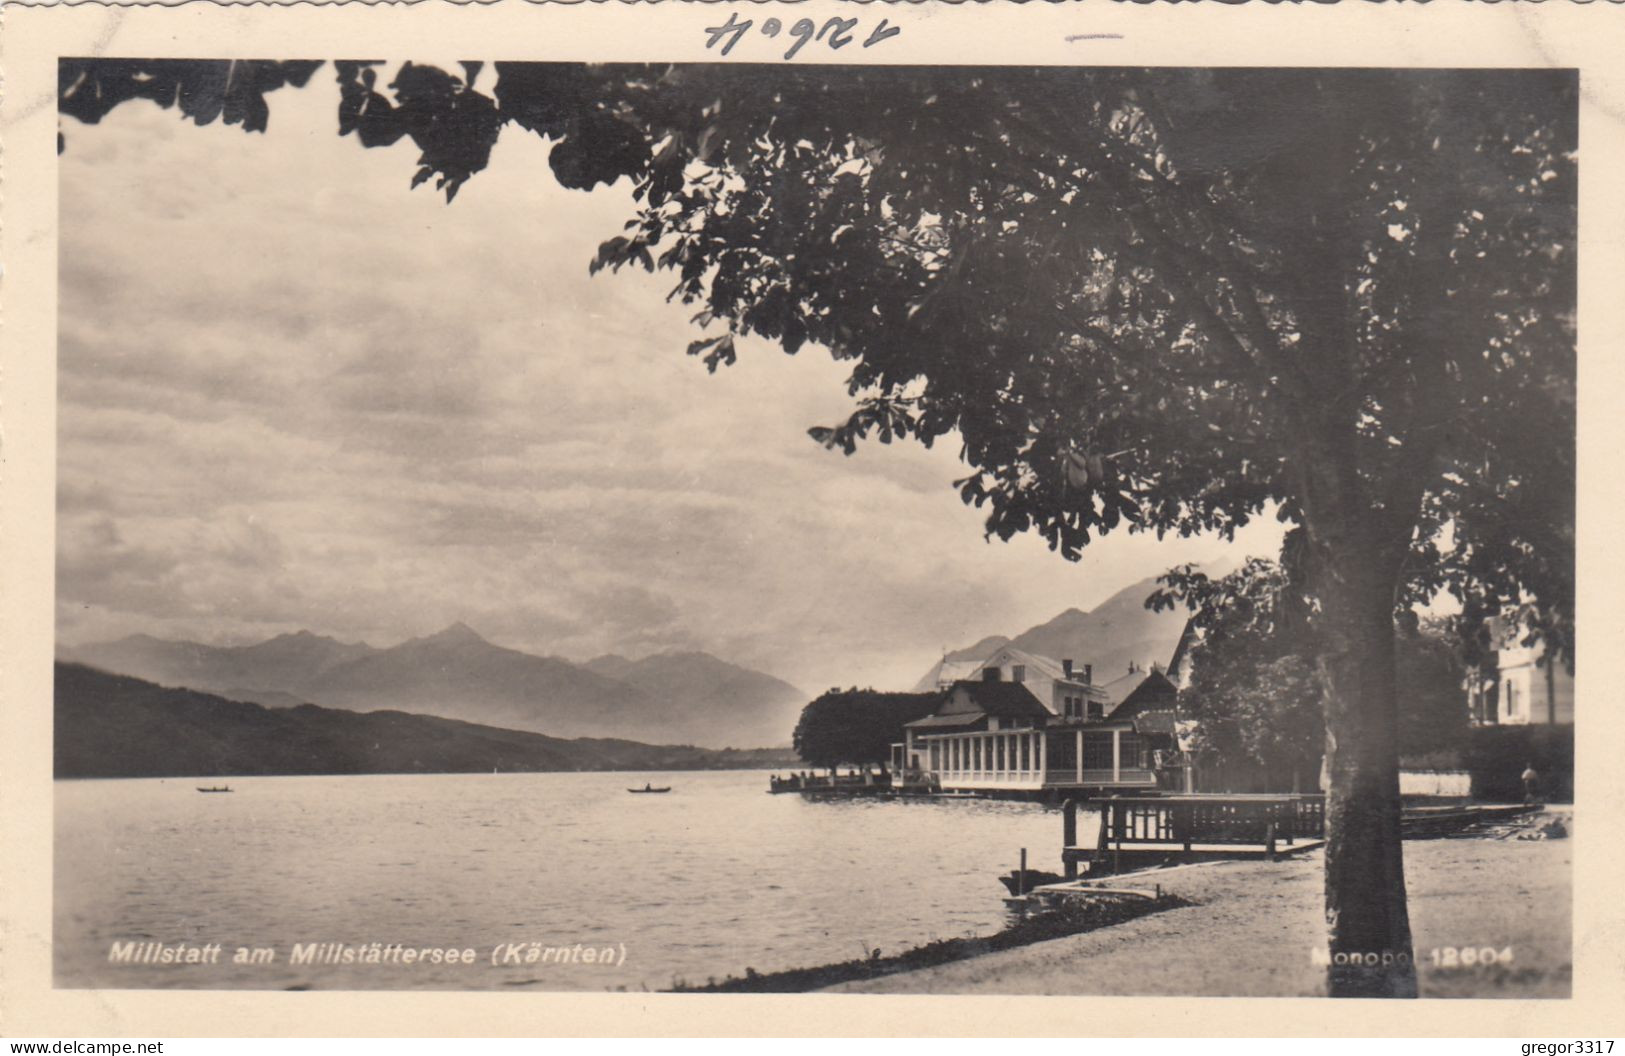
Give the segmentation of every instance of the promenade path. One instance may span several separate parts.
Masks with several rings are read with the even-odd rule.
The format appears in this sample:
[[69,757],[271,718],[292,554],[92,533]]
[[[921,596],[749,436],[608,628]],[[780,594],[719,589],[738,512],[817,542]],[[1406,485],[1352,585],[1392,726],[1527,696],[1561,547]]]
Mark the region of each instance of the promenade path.
[[[1323,944],[1321,850],[1303,856],[1276,862],[1217,862],[1138,874],[1132,886],[1155,884],[1199,904],[1144,917],[1105,929],[985,955],[945,965],[832,988],[843,992],[1051,995],[1323,996],[1324,969],[1312,961],[1311,948]],[[1421,995],[1425,997],[1569,997],[1572,971],[1572,839],[1528,840],[1477,837],[1406,841],[1405,858]],[[1511,948],[1511,964],[1447,967],[1445,949]],[[1573,833],[1572,808],[1558,808],[1534,819],[1560,818]]]

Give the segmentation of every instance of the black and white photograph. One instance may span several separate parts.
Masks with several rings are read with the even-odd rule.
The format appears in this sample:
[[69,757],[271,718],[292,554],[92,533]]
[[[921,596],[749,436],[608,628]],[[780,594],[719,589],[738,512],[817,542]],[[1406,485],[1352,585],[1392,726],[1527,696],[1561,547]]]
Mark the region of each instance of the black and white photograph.
[[1553,1000],[1574,996],[1574,842],[1598,816],[1577,817],[1577,696],[1576,550],[1581,71],[1567,67],[904,64],[908,11],[870,4],[818,21],[764,7],[709,5],[705,61],[583,63],[380,49],[154,57],[107,52],[58,58],[50,973],[59,990],[614,992]]

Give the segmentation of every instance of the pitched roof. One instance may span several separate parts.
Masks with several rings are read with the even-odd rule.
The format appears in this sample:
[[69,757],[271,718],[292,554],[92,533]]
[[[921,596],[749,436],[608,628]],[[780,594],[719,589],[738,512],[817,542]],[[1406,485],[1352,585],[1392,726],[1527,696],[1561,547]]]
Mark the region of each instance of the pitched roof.
[[1154,670],[1147,673],[1122,703],[1111,712],[1109,717],[1114,720],[1127,719],[1133,722],[1137,732],[1171,734],[1175,732],[1176,714],[1174,704],[1178,689],[1162,672]]
[[905,727],[914,729],[969,728],[977,726],[985,721],[988,716],[984,712],[959,712],[953,713],[936,714],[906,723]]
[[1070,676],[1065,673],[1063,662],[1006,644],[989,652],[978,667],[995,660],[1007,658],[1013,664],[1022,664],[1032,669],[1036,673],[1052,680],[1082,682],[1081,670]]
[[936,691],[959,680],[972,678],[981,668],[986,658],[974,659],[949,659],[945,657],[935,665],[914,687],[914,692],[927,692]]
[[1131,693],[1138,688],[1150,672],[1137,670],[1127,673],[1109,681],[1096,684],[1095,688],[1101,690],[1109,701],[1115,703],[1120,703],[1126,700]]
[[1172,655],[1168,663],[1167,672],[1171,680],[1177,683],[1184,682],[1188,673],[1184,667],[1191,651],[1200,640],[1202,635],[1193,617],[1186,621]]
[[1171,709],[1179,691],[1165,673],[1154,670],[1143,674],[1140,681],[1112,714],[1129,717],[1143,710]]
[[[945,707],[951,707],[957,693],[962,690],[965,697],[983,713],[1002,718],[1049,718],[1051,713],[1026,686],[1020,683],[1000,681],[996,682],[963,680],[952,685]],[[952,713],[939,708],[939,714]]]

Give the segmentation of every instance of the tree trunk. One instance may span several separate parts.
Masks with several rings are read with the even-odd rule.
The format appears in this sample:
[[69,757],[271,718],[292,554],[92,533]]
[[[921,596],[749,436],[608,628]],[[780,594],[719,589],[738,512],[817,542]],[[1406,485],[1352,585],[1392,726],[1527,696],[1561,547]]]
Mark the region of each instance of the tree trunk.
[[1380,545],[1363,545],[1357,528],[1320,553],[1314,591],[1321,605],[1319,669],[1324,689],[1328,786],[1326,803],[1325,910],[1329,933],[1328,992],[1335,997],[1416,997],[1417,989],[1402,860],[1393,611],[1398,563],[1382,560]]
[[1547,696],[1547,720],[1549,725],[1557,725],[1557,713],[1555,697],[1555,655],[1549,643],[1542,643],[1544,655]]

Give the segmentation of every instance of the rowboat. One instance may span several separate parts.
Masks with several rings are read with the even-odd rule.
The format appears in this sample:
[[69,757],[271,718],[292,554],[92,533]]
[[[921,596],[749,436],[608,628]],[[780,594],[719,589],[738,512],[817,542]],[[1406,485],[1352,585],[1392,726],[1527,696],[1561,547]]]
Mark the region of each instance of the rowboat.
[[197,791],[201,793],[229,793],[234,790],[227,786],[219,786],[217,787],[197,787]]
[[667,793],[671,791],[671,787],[661,787],[657,788],[647,784],[644,788],[640,789],[632,788],[626,790],[630,793],[635,794],[654,794]]

